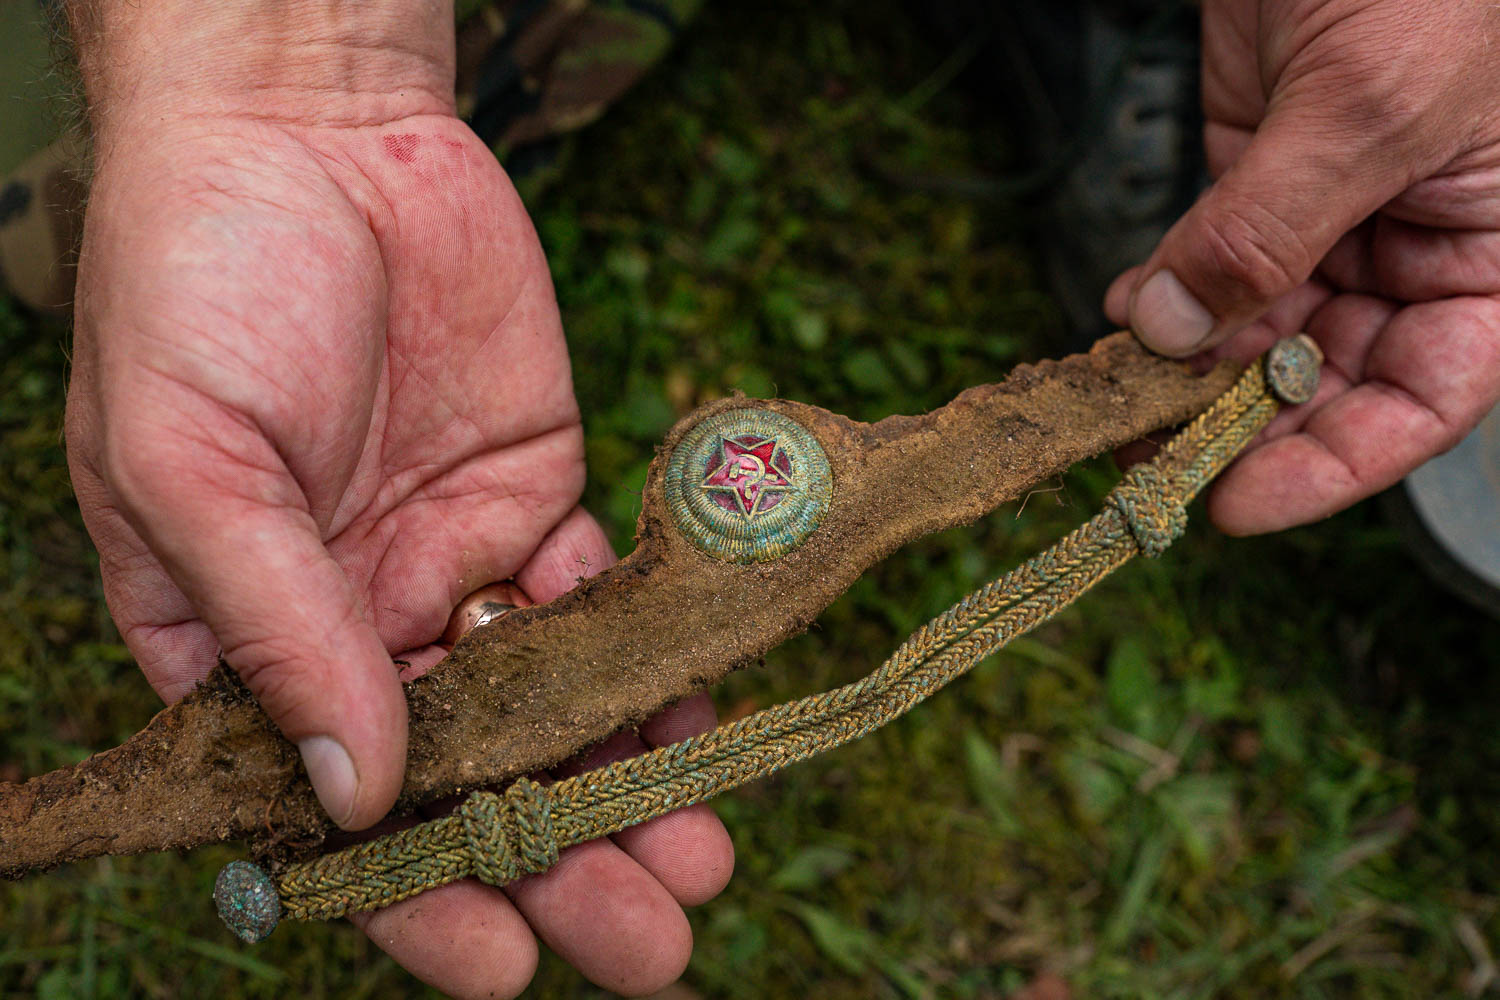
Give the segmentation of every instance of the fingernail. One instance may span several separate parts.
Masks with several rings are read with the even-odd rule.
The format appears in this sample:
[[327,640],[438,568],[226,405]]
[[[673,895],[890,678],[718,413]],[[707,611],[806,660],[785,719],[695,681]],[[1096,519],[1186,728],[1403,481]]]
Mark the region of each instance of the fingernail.
[[1140,287],[1131,306],[1131,324],[1138,337],[1148,348],[1169,356],[1184,356],[1195,352],[1208,337],[1214,326],[1214,317],[1193,295],[1171,270],[1163,269],[1155,274]]
[[329,816],[340,826],[344,826],[354,815],[358,782],[356,772],[348,752],[333,737],[315,736],[303,740],[297,745],[320,803]]

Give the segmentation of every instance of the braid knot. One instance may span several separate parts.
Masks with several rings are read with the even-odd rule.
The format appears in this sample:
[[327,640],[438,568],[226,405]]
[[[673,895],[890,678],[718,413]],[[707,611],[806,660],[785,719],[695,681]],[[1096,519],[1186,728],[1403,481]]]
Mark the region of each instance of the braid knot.
[[553,827],[550,798],[546,788],[529,779],[523,778],[508,787],[503,796],[492,792],[475,792],[464,801],[459,812],[475,877],[491,885],[503,885],[523,876],[547,871],[558,861],[558,848]]
[[1106,503],[1119,511],[1143,554],[1148,557],[1158,557],[1186,531],[1187,515],[1183,502],[1171,493],[1168,480],[1159,469],[1143,462],[1131,468],[1106,498]]

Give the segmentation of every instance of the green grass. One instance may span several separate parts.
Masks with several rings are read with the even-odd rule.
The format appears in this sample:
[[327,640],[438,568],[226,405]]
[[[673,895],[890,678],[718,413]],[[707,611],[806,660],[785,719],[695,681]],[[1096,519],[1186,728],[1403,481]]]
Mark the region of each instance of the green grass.
[[[1085,997],[1387,997],[1464,995],[1480,944],[1500,939],[1500,737],[1496,733],[1500,629],[1429,586],[1372,504],[1316,526],[1261,540],[1227,540],[1199,523],[1164,559],[1129,567],[1071,610],[884,732],[719,802],[739,850],[738,873],[724,896],[693,914],[698,948],[685,982],[708,997],[1002,997],[1049,968]],[[626,550],[647,462],[663,430],[699,401],[734,390],[806,399],[862,419],[927,410],[1020,361],[1060,352],[1060,319],[1039,283],[1020,224],[1025,206],[939,195],[911,178],[1003,178],[1017,142],[959,89],[928,86],[946,56],[885,5],[782,3],[711,8],[668,64],[573,146],[550,185],[533,194],[533,213],[553,264],[589,431],[590,503]],[[0,777],[11,779],[71,762],[133,733],[156,708],[106,619],[90,548],[71,499],[60,440],[66,334],[0,309]],[[347,926],[288,926],[255,950],[239,947],[213,917],[208,890],[230,847],[190,855],[97,860],[0,888],[0,996],[337,997],[423,995],[422,989]],[[974,527],[920,542],[871,573],[804,635],[718,689],[720,708],[740,712],[834,685],[867,671],[913,627],[1088,516],[1114,476],[1099,460]],[[594,995],[561,961],[545,960],[536,996]]]

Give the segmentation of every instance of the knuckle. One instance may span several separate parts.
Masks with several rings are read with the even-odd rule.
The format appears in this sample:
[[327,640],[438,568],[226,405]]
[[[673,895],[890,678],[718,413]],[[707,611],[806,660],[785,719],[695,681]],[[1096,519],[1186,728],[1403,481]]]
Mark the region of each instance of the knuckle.
[[153,485],[160,480],[166,456],[159,454],[161,442],[157,436],[137,432],[127,420],[105,431],[100,453],[100,462],[104,478],[127,506],[136,508],[152,491]]
[[[1431,144],[1430,133],[1450,131],[1456,119],[1454,112],[1473,101],[1477,81],[1476,64],[1490,63],[1491,13],[1465,9],[1473,5],[1433,5],[1409,3],[1368,3],[1350,10],[1348,5],[1327,4],[1303,23],[1308,36],[1294,63],[1295,75],[1310,106],[1325,108],[1323,128],[1330,141],[1375,157],[1399,157]],[[1440,51],[1450,58],[1433,58]]]
[[1259,302],[1270,300],[1304,281],[1316,264],[1313,254],[1295,230],[1267,207],[1244,201],[1226,208],[1207,221],[1206,246],[1210,266],[1246,298]]
[[309,660],[301,650],[276,639],[259,639],[224,647],[223,657],[255,695],[257,700],[269,715],[280,722],[289,718],[300,718],[312,708],[314,703],[309,696],[314,686],[304,682]]
[[188,435],[168,430],[156,414],[143,409],[119,414],[117,419],[105,421],[97,459],[100,476],[127,511],[140,515],[147,513],[181,493],[195,475]]
[[[1327,107],[1333,114],[1329,126],[1343,126],[1339,130],[1351,138],[1368,138],[1400,130],[1426,113],[1435,99],[1435,74],[1410,74],[1400,60],[1376,57],[1376,53],[1384,54],[1399,46],[1400,42],[1382,38],[1372,30],[1366,30],[1362,44],[1351,46],[1348,38],[1339,38],[1340,44],[1310,51],[1324,53],[1324,58],[1307,66],[1307,85],[1315,104]],[[1350,49],[1371,53],[1365,58],[1349,58]]]

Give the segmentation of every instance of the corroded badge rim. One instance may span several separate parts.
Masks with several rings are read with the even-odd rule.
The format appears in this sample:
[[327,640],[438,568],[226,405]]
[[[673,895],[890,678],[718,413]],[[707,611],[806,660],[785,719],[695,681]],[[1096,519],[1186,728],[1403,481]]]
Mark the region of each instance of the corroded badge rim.
[[[700,550],[717,559],[739,563],[770,561],[779,558],[801,545],[823,520],[829,505],[833,484],[831,468],[821,444],[804,425],[777,411],[753,408],[738,408],[707,416],[684,435],[669,457],[664,485],[667,503],[678,530]],[[703,487],[703,468],[721,439],[742,437],[746,434],[775,439],[791,458],[793,488],[774,506],[748,516],[723,509]]]
[[1278,341],[1266,354],[1264,363],[1267,382],[1277,398],[1286,405],[1301,405],[1313,400],[1319,386],[1321,366],[1324,360],[1323,352],[1317,343],[1304,332]]
[[278,924],[281,914],[280,901],[275,883],[260,865],[236,859],[227,864],[220,872],[216,879],[213,896],[219,915],[228,928],[238,937],[247,943],[254,944],[268,937]]

